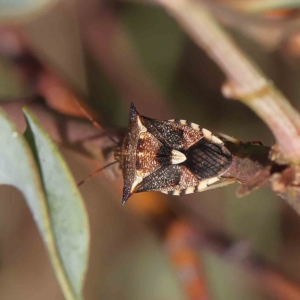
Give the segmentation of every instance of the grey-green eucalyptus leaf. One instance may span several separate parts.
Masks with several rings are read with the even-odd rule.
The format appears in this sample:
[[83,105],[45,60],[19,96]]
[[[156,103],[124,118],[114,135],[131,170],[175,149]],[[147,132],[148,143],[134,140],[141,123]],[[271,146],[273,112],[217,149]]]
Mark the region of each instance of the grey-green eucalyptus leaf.
[[66,163],[55,145],[36,119],[28,109],[24,109],[24,111],[28,125],[25,136],[32,147],[36,157],[40,170],[47,201],[53,231],[63,270],[71,288],[74,299],[81,299],[81,293],[88,260],[89,238],[89,229],[87,216],[84,205],[76,184],[70,172]]
[[89,230],[87,217],[82,200],[76,185],[61,155],[47,134],[27,109],[26,114],[28,126],[25,137],[20,134],[14,124],[10,122],[3,110],[0,110],[0,183],[12,185],[19,189],[23,194],[36,222],[45,244],[56,275],[66,300],[82,300],[82,287],[87,265],[89,245]]

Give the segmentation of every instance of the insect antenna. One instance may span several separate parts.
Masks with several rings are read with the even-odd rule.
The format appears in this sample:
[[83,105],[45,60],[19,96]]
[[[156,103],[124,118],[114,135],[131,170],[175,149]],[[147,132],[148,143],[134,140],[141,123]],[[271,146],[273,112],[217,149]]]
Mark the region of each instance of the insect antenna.
[[[106,131],[90,114],[81,104],[77,99],[76,101],[77,105],[82,113],[84,114],[89,121],[91,121],[94,126],[101,131],[104,132],[109,139],[118,146],[120,146],[120,142],[116,141],[113,137],[109,135]],[[78,183],[77,184],[78,188],[88,180],[96,175],[103,170],[119,162],[120,161],[116,160],[96,170]]]
[[116,141],[113,137],[109,135],[103,127],[92,117],[89,113],[81,104],[77,99],[76,102],[78,106],[81,111],[86,117],[87,119],[91,121],[94,126],[101,131],[105,133],[108,138],[117,145],[119,146],[120,144],[120,142]]
[[88,175],[85,179],[82,180],[78,183],[77,184],[78,187],[85,183],[88,180],[96,175],[103,170],[115,164],[116,163],[118,163],[117,159],[116,161],[114,161],[106,165],[105,166],[98,169],[92,173]]

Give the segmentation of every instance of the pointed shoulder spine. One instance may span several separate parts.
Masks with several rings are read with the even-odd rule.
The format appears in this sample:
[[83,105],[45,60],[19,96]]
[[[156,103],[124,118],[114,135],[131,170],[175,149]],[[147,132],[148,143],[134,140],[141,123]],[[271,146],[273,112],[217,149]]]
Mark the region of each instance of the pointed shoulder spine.
[[131,121],[135,120],[135,119],[139,114],[133,102],[132,101],[130,108],[130,119]]

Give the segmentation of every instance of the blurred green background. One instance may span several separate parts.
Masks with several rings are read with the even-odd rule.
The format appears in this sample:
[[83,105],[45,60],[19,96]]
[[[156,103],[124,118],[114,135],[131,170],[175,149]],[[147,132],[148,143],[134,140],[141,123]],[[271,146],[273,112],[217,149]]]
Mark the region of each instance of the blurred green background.
[[[153,118],[162,119],[174,118],[187,119],[213,131],[223,132],[243,141],[260,140],[266,145],[273,145],[274,139],[265,124],[241,102],[224,99],[221,93],[221,86],[225,79],[219,69],[190,39],[166,11],[160,7],[123,1],[63,0],[40,6],[40,1],[14,2],[17,7],[26,7],[17,14],[15,9],[0,13],[3,22],[0,31],[0,98],[5,102],[33,96],[36,92],[29,80],[19,75],[10,54],[22,52],[24,47],[11,33],[12,28],[21,32],[27,48],[48,68],[52,70],[88,99],[89,105],[99,114],[102,124],[127,126],[130,101],[134,102],[140,113]],[[85,299],[121,299],[125,300],[164,299],[189,299],[182,287],[177,273],[165,251],[163,244],[139,214],[135,213],[131,206],[143,201],[144,194],[133,196],[125,207],[121,206],[121,178],[117,178],[119,187],[116,195],[114,179],[101,174],[83,186],[82,191],[89,214],[92,234],[90,263],[84,291]],[[242,199],[235,198],[235,185],[224,188],[178,198],[152,193],[146,196],[160,199],[193,214],[193,218],[204,220],[217,230],[225,231],[234,239],[242,241],[267,260],[284,270],[288,277],[300,282],[299,230],[300,221],[295,212],[284,202],[265,187]],[[0,186],[0,218],[1,240],[0,299],[16,300],[21,299],[63,299],[32,218],[20,194],[12,188]],[[299,58],[296,50],[289,51],[288,47],[297,37],[297,30],[286,33],[286,38],[271,48],[241,29],[238,22],[228,29],[237,42],[257,63],[289,98],[295,107],[299,108]],[[204,263],[205,274],[211,299],[224,300],[273,299],[244,272],[206,249],[198,249]],[[69,149],[61,148],[75,176],[79,180],[94,169],[93,162]],[[257,32],[266,25],[260,19],[267,19],[269,24],[300,19],[296,9],[292,12],[286,11],[271,15],[259,15],[257,21],[252,14],[249,18]],[[225,1],[215,1],[217,5],[226,5]],[[236,15],[244,16],[245,12],[237,11]],[[0,0],[0,9],[6,2]]]

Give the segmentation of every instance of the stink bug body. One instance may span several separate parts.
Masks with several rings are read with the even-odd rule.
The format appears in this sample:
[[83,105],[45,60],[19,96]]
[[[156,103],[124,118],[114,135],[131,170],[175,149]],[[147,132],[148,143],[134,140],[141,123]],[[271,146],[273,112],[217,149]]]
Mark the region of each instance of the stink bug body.
[[130,122],[129,129],[120,147],[115,150],[115,158],[120,164],[124,180],[123,202],[124,204],[133,193],[149,191],[158,191],[172,195],[181,195],[203,191],[216,186],[223,185],[233,182],[221,177],[231,166],[233,159],[232,155],[225,145],[226,136],[216,135],[206,129],[185,120],[174,120],[162,121],[153,119],[140,115],[132,103],[130,111]]

